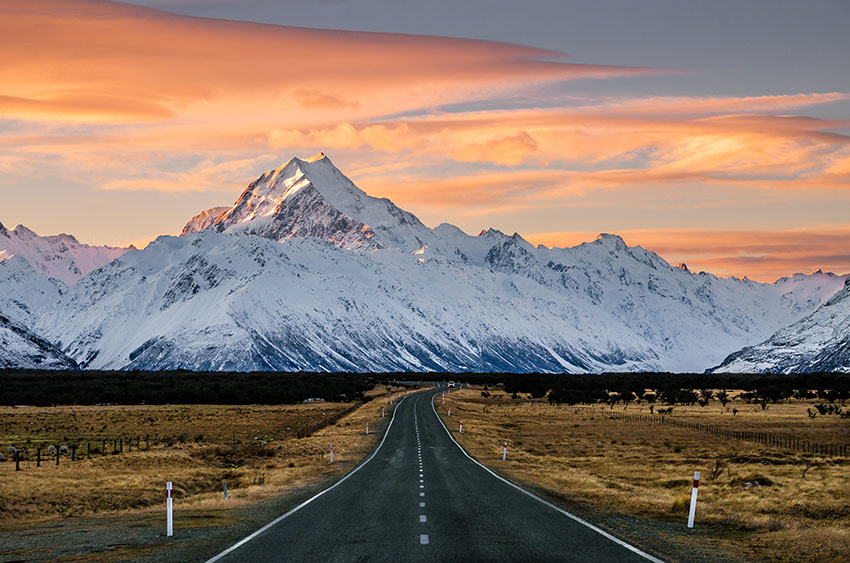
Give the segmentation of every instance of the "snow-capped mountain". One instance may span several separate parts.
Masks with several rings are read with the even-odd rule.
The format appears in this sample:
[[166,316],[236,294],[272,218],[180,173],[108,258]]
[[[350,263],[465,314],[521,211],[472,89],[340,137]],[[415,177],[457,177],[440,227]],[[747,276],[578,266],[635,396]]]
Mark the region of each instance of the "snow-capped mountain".
[[74,283],[85,274],[109,262],[133,248],[121,248],[106,246],[92,246],[80,243],[75,237],[65,234],[41,237],[23,225],[19,225],[12,230],[8,230],[0,223],[0,262],[15,256],[23,257],[33,268],[49,277],[57,279],[69,285]]
[[843,289],[812,313],[801,320],[778,331],[762,343],[744,349],[728,356],[713,372],[776,372],[787,373],[829,371],[850,372],[850,279],[847,279]]
[[365,195],[322,154],[310,159],[294,159],[254,181],[231,207],[213,208],[189,221],[180,237],[161,237],[142,251],[128,253],[83,278],[40,315],[34,328],[83,366],[93,368],[186,369],[571,371],[636,370],[700,371],[717,364],[731,352],[756,343],[815,310],[843,286],[845,277],[828,274],[797,275],[769,284],[719,277],[672,266],[653,252],[629,246],[617,235],[602,234],[597,240],[571,248],[534,247],[516,233],[510,236],[492,229],[473,237],[446,223],[432,230],[388,200]]

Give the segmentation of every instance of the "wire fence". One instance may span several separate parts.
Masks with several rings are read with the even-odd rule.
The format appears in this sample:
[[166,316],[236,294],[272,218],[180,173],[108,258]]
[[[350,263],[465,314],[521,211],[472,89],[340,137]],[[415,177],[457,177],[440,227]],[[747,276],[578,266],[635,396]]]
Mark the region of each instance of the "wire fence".
[[808,454],[814,454],[828,456],[850,457],[850,444],[824,443],[817,443],[797,437],[766,432],[743,430],[736,430],[709,424],[696,423],[682,420],[663,415],[654,415],[633,414],[589,408],[612,420],[622,420],[665,425],[692,430],[721,437],[762,444],[769,446],[797,451]]

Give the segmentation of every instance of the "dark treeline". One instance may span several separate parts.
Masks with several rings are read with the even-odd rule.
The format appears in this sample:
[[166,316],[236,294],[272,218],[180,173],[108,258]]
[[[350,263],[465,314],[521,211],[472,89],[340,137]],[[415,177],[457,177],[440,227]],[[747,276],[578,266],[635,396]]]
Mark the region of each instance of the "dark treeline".
[[748,392],[754,401],[776,401],[792,397],[816,397],[844,403],[850,396],[850,374],[830,373],[793,374],[683,374],[661,373],[543,374],[486,373],[319,373],[239,372],[235,373],[179,371],[152,372],[136,371],[48,371],[0,369],[0,405],[115,404],[281,404],[301,402],[309,398],[320,398],[332,401],[348,401],[360,398],[375,385],[395,381],[410,384],[453,381],[493,387],[499,386],[509,393],[543,397],[557,403],[585,403],[642,400],[670,404],[699,402],[703,390],[739,390]]
[[373,387],[376,381],[361,374],[283,373],[268,372],[236,373],[178,371],[158,372],[126,371],[37,371],[0,369],[0,404],[44,406],[54,405],[139,404],[277,404],[298,403],[310,398],[319,398],[331,401],[350,401],[362,398],[364,393]]
[[[627,402],[639,400],[669,404],[697,404],[715,395],[706,390],[741,390],[744,400],[756,402],[775,402],[793,397],[800,398],[817,398],[845,403],[850,397],[850,374],[833,373],[783,374],[704,374],[655,373],[558,374],[427,374],[428,379],[439,381],[453,380],[466,383],[489,386],[501,385],[507,393],[526,394],[536,398],[548,397],[550,402],[572,404],[584,403]],[[422,374],[392,374],[392,378],[412,380],[423,378]]]

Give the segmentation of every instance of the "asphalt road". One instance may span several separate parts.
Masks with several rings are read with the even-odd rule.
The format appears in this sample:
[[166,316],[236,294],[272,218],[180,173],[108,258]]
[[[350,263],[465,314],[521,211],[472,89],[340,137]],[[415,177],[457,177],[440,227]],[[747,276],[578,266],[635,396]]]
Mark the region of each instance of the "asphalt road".
[[292,561],[297,562],[404,561],[551,561],[614,562],[655,560],[649,556],[501,479],[474,461],[455,443],[433,409],[432,402],[439,391],[430,390],[406,396],[397,407],[385,437],[375,453],[341,481],[209,561],[236,562]]

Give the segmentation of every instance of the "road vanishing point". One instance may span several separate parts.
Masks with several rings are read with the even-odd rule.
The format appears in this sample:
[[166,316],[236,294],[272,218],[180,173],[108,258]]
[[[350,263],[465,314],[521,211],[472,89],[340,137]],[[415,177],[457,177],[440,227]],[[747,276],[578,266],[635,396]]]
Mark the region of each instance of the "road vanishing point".
[[408,394],[399,402],[383,438],[376,450],[341,480],[206,562],[250,562],[450,561],[461,562],[502,561],[542,562],[557,561],[605,562],[660,561],[608,533],[518,487],[490,471],[468,455],[451,436],[459,429],[445,427],[434,409],[434,400],[443,389]]

